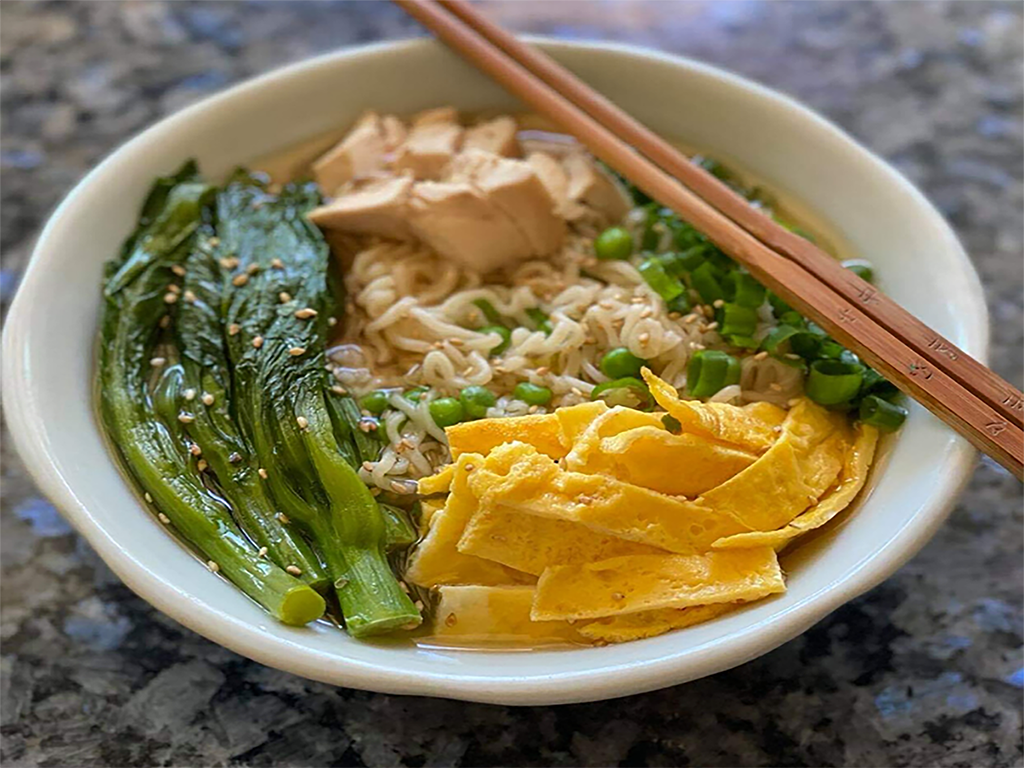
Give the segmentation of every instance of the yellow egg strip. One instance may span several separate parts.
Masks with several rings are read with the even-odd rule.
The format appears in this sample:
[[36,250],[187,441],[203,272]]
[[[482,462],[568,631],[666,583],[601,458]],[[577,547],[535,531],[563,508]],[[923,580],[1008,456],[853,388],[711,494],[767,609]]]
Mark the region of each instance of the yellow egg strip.
[[444,639],[458,639],[467,641],[516,642],[527,640],[538,642],[579,642],[583,640],[569,623],[562,621],[534,621],[529,617],[535,590],[533,586],[442,586],[439,590],[440,598],[437,610],[434,635]]
[[676,608],[759,599],[768,595],[785,591],[784,579],[774,550],[769,547],[716,551],[701,555],[640,555],[619,557],[593,563],[550,567],[539,578],[531,615],[532,620],[579,620],[667,608]]
[[509,444],[495,449],[485,460],[483,467],[470,473],[469,486],[485,508],[503,506],[522,512],[581,524],[596,531],[674,552],[693,553],[706,551],[719,538],[749,530],[730,516],[692,502],[665,495],[606,477],[561,471],[550,458],[523,444]]
[[721,603],[677,609],[673,608],[639,612],[608,617],[577,625],[579,634],[590,640],[617,643],[652,637],[674,630],[690,627],[710,620],[736,609],[739,605],[732,603]]
[[696,502],[709,508],[732,513],[748,531],[772,531],[787,524],[816,501],[834,481],[840,471],[847,444],[847,431],[844,415],[830,412],[805,399],[794,406],[786,417],[780,437],[772,447],[754,463],[730,479],[700,496]]
[[598,473],[665,494],[694,498],[726,481],[755,462],[758,458],[755,454],[718,443],[696,435],[688,434],[674,435],[663,429],[643,426],[600,440],[598,448],[589,454],[586,465],[576,470],[592,474]]
[[501,563],[514,569],[539,576],[547,566],[588,562],[632,554],[666,554],[664,550],[597,532],[578,524],[558,519],[542,517],[513,510],[506,507],[481,507],[468,523],[458,544],[459,552]]
[[756,403],[743,407],[720,403],[703,403],[699,401],[680,399],[675,388],[655,375],[645,367],[642,374],[658,404],[679,421],[683,432],[699,435],[761,454],[774,443],[778,435],[774,429],[784,421],[786,411],[768,403]]
[[871,426],[860,424],[857,437],[847,454],[845,464],[837,486],[812,508],[797,517],[788,525],[776,531],[743,533],[721,539],[712,545],[717,549],[768,546],[780,550],[792,540],[802,534],[826,524],[849,505],[864,486],[876,449],[878,438],[878,430]]
[[493,585],[529,583],[534,580],[532,576],[516,572],[500,564],[461,553],[457,550],[457,544],[467,523],[477,509],[477,500],[467,487],[468,470],[483,463],[483,457],[475,454],[462,454],[455,465],[451,490],[443,509],[434,513],[430,520],[429,530],[423,540],[412,553],[406,573],[407,580],[420,586],[431,587],[441,584],[472,584]]
[[450,464],[440,470],[434,475],[420,479],[417,483],[417,489],[419,494],[424,496],[442,493],[446,493],[450,490],[454,469],[454,465]]

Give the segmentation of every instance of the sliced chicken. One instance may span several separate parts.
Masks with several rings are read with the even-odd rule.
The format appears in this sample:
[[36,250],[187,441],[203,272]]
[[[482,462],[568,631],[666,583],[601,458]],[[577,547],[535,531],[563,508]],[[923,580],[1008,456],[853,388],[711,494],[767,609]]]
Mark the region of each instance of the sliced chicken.
[[533,152],[528,155],[526,161],[543,184],[554,201],[556,213],[566,219],[572,219],[570,213],[575,206],[568,193],[568,176],[565,170],[556,158],[545,152]]
[[462,141],[464,131],[457,121],[457,112],[451,108],[440,108],[419,114],[414,120],[406,140],[397,150],[393,166],[396,171],[409,171],[418,179],[435,180],[440,178],[445,167],[458,150]]
[[517,127],[516,121],[512,117],[506,116],[501,116],[466,129],[463,143],[463,150],[474,149],[482,150],[506,157],[514,157],[519,155],[518,143],[516,139]]
[[598,212],[609,222],[617,222],[630,211],[631,203],[628,194],[617,181],[597,165],[593,159],[581,153],[571,153],[561,160],[568,177],[568,194],[571,199]]
[[327,194],[333,194],[345,183],[378,175],[383,172],[390,154],[405,138],[405,129],[401,122],[390,116],[382,119],[375,112],[367,112],[357,122],[350,132],[336,145],[312,164],[314,176],[321,189]]
[[368,182],[353,191],[343,194],[327,205],[319,207],[310,212],[308,217],[312,222],[325,229],[341,230],[354,233],[379,235],[396,239],[410,239],[413,235],[408,220],[408,206],[414,181],[411,176],[403,175]]
[[416,183],[409,205],[410,216],[409,221],[415,235],[438,253],[470,269],[483,273],[506,265],[531,254],[532,248],[522,233],[502,210],[476,188],[465,182],[428,182]]
[[563,243],[566,229],[565,222],[556,212],[556,203],[531,165],[523,161],[504,158],[490,152],[471,148],[457,155],[449,167],[447,179],[456,182],[464,182],[473,186],[488,200],[499,208],[520,231],[528,242],[530,250],[518,257],[547,255],[558,250]]

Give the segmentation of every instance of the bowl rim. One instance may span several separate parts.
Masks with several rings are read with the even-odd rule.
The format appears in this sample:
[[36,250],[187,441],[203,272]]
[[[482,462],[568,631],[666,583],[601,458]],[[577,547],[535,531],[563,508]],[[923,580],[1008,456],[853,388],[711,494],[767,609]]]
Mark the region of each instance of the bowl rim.
[[[956,440],[944,459],[946,467],[931,503],[893,532],[887,542],[854,565],[843,579],[823,585],[797,604],[777,612],[764,624],[746,626],[712,643],[683,648],[654,659],[548,674],[533,674],[497,679],[486,674],[412,672],[348,658],[341,667],[323,665],[321,652],[267,633],[206,603],[197,602],[126,554],[104,527],[95,520],[56,467],[36,425],[46,422],[45,407],[35,396],[26,355],[31,329],[25,313],[43,277],[43,253],[68,212],[81,203],[89,187],[106,173],[121,153],[164,135],[217,102],[243,96],[276,82],[345,61],[381,55],[401,55],[440,43],[426,37],[370,44],[329,52],[266,72],[209,96],[139,131],[112,151],[74,186],[48,219],[37,240],[8,313],[3,334],[3,402],[14,443],[32,479],[127,586],[160,611],[204,637],[263,664],[331,684],[390,693],[438,696],[472,701],[519,705],[592,701],[643,692],[713,674],[749,660],[797,636],[849,600],[879,584],[917,552],[941,525],[971,474],[975,452],[964,440]],[[988,312],[979,278],[952,229],[918,189],[880,157],[796,99],[731,72],[688,58],[627,44],[530,36],[526,39],[548,51],[583,50],[599,55],[611,52],[695,71],[768,101],[846,143],[863,161],[879,166],[889,181],[925,209],[945,231],[959,263],[967,336],[963,346],[985,362],[989,338]]]

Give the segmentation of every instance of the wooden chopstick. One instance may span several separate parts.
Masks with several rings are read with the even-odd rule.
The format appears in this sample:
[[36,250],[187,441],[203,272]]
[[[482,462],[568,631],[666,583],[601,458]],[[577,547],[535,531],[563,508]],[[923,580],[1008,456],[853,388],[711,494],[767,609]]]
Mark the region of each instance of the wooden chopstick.
[[670,144],[542,52],[524,43],[488,19],[465,0],[437,0],[442,6],[564,97],[630,144],[713,206],[775,251],[792,259],[853,303],[858,304],[866,314],[923,356],[930,358],[930,363],[985,400],[1010,423],[1024,428],[1024,396],[1007,382],[929,327],[860,277],[848,270],[807,240],[789,231],[755,208],[720,180],[690,161]]
[[921,354],[865,313],[863,300],[850,300],[800,264],[775,251],[641,155],[620,138],[546,84],[458,18],[436,3],[411,0],[394,0],[444,42],[536,110],[576,135],[595,155],[626,176],[650,196],[668,206],[700,230],[722,250],[747,267],[754,276],[792,306],[813,319],[838,340],[971,441],[1021,478],[1024,473],[1024,432],[989,403],[962,385],[926,354]]

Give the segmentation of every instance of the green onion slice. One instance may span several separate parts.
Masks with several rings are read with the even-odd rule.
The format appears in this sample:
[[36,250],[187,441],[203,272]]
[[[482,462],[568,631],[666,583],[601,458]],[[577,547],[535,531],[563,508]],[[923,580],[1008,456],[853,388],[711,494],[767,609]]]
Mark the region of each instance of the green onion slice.
[[735,357],[719,350],[699,350],[690,360],[687,371],[687,387],[690,394],[697,398],[711,397],[725,387],[739,383],[741,368],[739,360]]
[[867,395],[861,402],[859,413],[862,423],[874,426],[883,431],[895,431],[901,427],[907,416],[907,410],[876,395]]
[[848,403],[856,397],[860,389],[865,371],[864,365],[828,359],[817,360],[811,364],[806,384],[806,394],[813,401],[824,406],[838,406]]
[[611,406],[623,406],[643,410],[651,410],[654,405],[654,400],[646,384],[641,380],[634,377],[625,377],[596,385],[592,391],[591,400],[604,400]]

